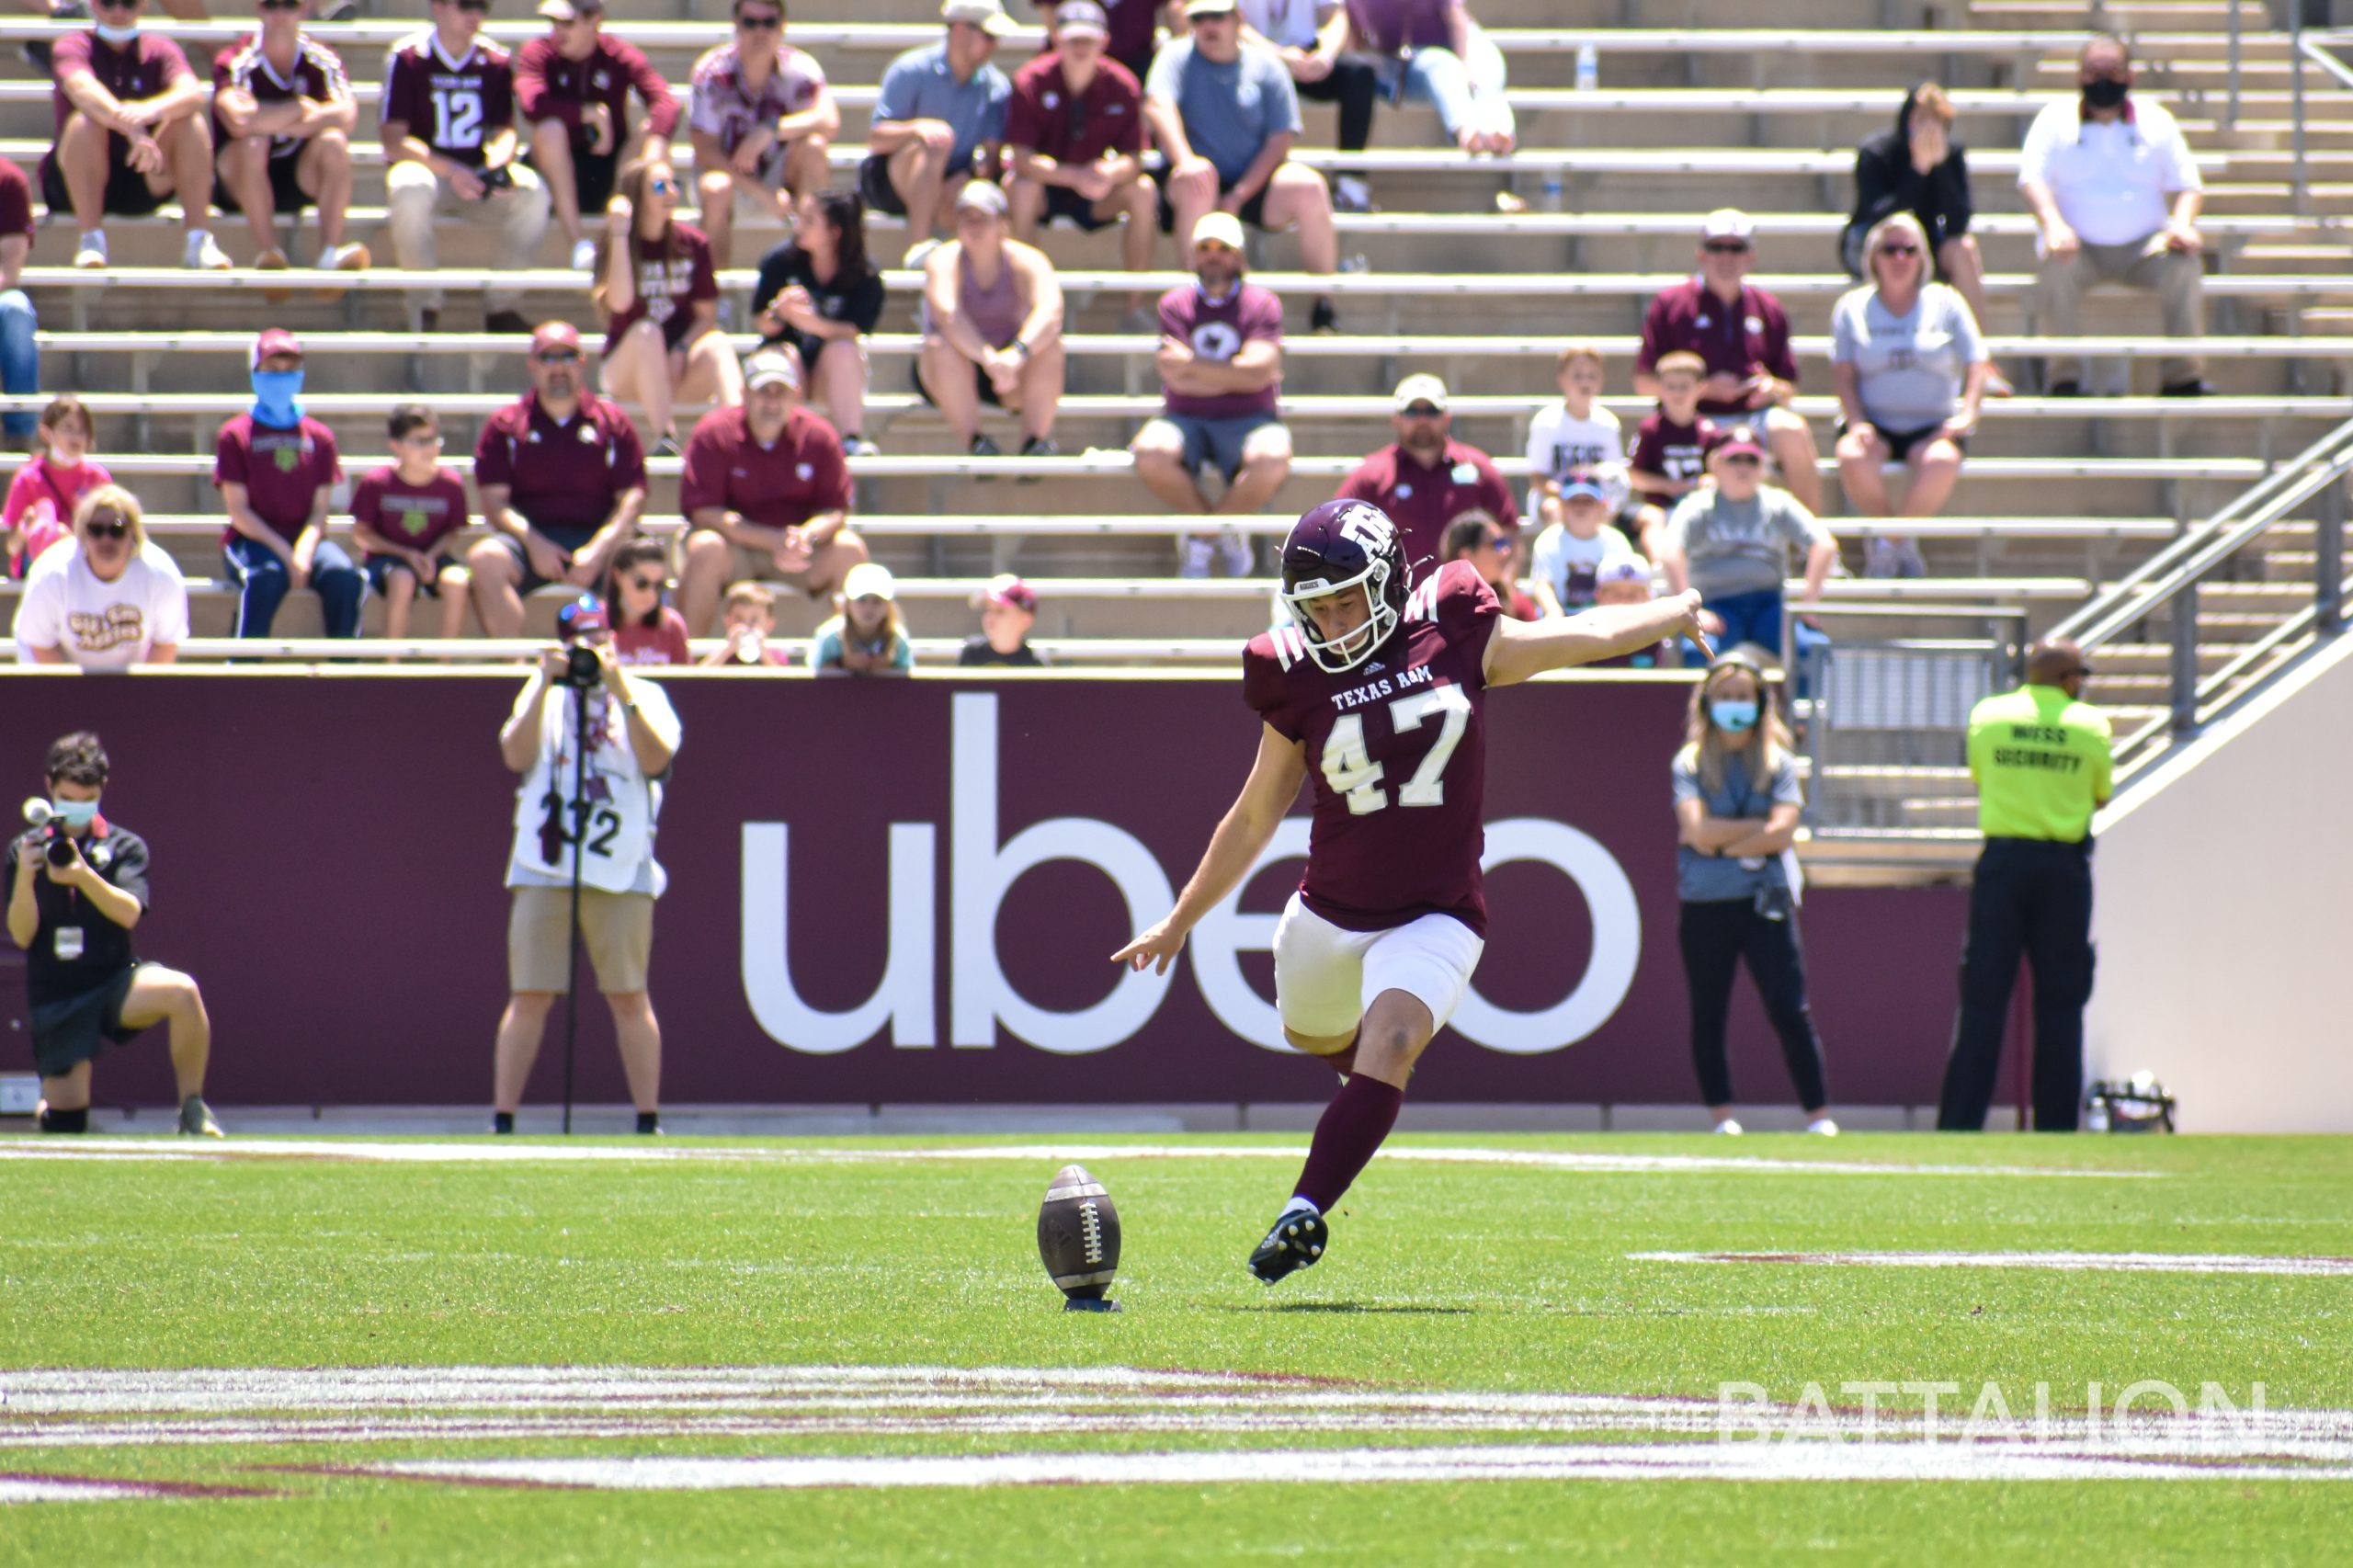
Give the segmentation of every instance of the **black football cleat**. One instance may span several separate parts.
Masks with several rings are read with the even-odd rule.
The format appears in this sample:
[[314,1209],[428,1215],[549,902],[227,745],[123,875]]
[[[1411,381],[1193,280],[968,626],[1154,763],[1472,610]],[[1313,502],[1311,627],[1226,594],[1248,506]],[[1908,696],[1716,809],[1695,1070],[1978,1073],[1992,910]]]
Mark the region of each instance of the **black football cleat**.
[[1328,1244],[1330,1233],[1325,1217],[1313,1211],[1299,1210],[1284,1214],[1253,1252],[1245,1267],[1261,1282],[1271,1286],[1296,1270],[1317,1263]]

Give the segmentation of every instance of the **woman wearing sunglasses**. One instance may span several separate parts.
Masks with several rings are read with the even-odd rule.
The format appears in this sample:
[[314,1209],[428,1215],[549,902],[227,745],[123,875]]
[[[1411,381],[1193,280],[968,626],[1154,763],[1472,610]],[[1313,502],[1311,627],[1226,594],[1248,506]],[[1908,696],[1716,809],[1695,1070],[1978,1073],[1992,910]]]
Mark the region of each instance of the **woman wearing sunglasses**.
[[[1867,237],[1864,258],[1870,282],[1843,296],[1833,310],[1834,380],[1843,415],[1836,450],[1842,489],[1855,510],[1868,517],[1928,517],[1939,512],[1952,493],[1994,366],[1969,306],[1955,288],[1931,280],[1926,233],[1913,215],[1900,212],[1875,224]],[[1901,534],[1885,534],[1866,541],[1866,575],[1923,577],[1927,569],[1915,541]],[[1891,461],[1906,464],[1911,477],[1900,509],[1892,502],[1881,467]]]
[[624,665],[688,665],[693,663],[686,621],[665,599],[667,584],[667,550],[660,540],[642,537],[621,546],[614,555],[608,573],[603,597],[618,660]]
[[645,159],[623,169],[597,262],[592,300],[608,323],[602,376],[607,395],[640,407],[654,437],[654,456],[679,455],[675,408],[678,401],[737,407],[745,399],[738,357],[717,324],[718,291],[710,243],[698,228],[674,221],[683,187],[667,159]]
[[170,664],[189,631],[187,590],[181,573],[165,550],[146,540],[140,504],[129,492],[108,483],[87,492],[75,511],[73,542],[49,551],[34,564],[26,583],[14,627],[19,663],[77,665],[85,670],[123,670],[139,664]]

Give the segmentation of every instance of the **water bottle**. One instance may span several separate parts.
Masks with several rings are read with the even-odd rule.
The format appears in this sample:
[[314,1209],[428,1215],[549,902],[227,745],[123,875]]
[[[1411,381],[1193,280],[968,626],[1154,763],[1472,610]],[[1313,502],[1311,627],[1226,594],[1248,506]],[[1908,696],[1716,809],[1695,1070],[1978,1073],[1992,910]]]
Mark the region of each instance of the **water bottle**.
[[1558,213],[1563,210],[1563,183],[1561,169],[1556,165],[1546,170],[1543,180],[1540,205],[1543,211],[1549,213]]
[[1580,44],[1575,57],[1574,76],[1574,88],[1582,93],[1597,90],[1598,76],[1598,59],[1597,47],[1589,40]]

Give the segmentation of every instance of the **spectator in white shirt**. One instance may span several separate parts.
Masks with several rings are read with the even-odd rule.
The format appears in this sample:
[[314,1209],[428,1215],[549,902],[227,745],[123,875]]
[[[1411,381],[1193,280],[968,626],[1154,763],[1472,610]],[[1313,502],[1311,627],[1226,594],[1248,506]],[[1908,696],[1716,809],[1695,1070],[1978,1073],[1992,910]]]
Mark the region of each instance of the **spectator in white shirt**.
[[1562,348],[1556,358],[1557,383],[1563,395],[1559,402],[1540,407],[1531,418],[1527,453],[1531,477],[1527,514],[1548,525],[1562,520],[1561,486],[1573,472],[1590,472],[1598,478],[1611,511],[1623,509],[1628,493],[1626,460],[1620,418],[1597,402],[1604,387],[1605,365],[1597,347],[1574,342]]
[[167,553],[146,539],[140,505],[129,492],[109,483],[88,492],[76,509],[73,540],[45,552],[28,573],[14,627],[19,662],[47,665],[74,664],[85,670],[119,671],[139,664],[169,665],[188,634],[188,597],[183,576]]
[[1532,551],[1531,585],[1535,604],[1549,618],[1574,613],[1598,603],[1597,586],[1603,567],[1620,557],[1642,559],[1620,532],[1607,526],[1611,515],[1602,475],[1589,469],[1570,472],[1549,501],[1548,514],[1554,517],[1538,535]]
[[[2202,177],[2174,119],[2161,104],[2131,98],[2130,51],[2116,38],[2099,34],[2078,54],[2079,99],[2052,103],[2039,113],[2025,139],[2018,186],[2040,227],[2041,330],[2063,337],[2080,333],[2080,294],[2097,282],[2120,283],[2158,294],[2167,336],[2200,336],[2203,324],[2201,236],[2196,225],[2202,207]],[[2162,363],[2162,391],[2165,395],[2198,396],[2206,392],[2200,358],[2177,354]],[[2048,359],[2048,391],[2055,396],[2081,392],[2080,359],[2070,354]]]

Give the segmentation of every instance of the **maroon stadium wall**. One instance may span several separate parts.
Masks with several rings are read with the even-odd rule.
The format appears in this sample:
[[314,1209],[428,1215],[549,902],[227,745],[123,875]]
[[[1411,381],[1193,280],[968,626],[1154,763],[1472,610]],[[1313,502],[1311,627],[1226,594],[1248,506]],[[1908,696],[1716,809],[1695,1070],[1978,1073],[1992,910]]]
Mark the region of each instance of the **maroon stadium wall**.
[[[686,733],[659,831],[670,886],[658,909],[652,989],[665,1033],[665,1098],[674,1103],[1245,1102],[1321,1098],[1332,1081],[1323,1067],[1272,1050],[1270,931],[1297,859],[1263,867],[1233,911],[1204,924],[1166,981],[1116,972],[1107,955],[1165,909],[1249,767],[1257,731],[1231,678],[1050,676],[864,682],[711,676],[668,682]],[[505,996],[503,875],[516,790],[494,742],[519,680],[410,673],[310,676],[236,672],[0,677],[0,729],[22,790],[34,790],[48,740],[74,727],[98,730],[115,760],[106,810],[152,841],[154,903],[139,950],[199,976],[217,1030],[211,1097],[227,1105],[445,1105],[486,1097],[491,1036]],[[1493,930],[1472,998],[1416,1075],[1417,1099],[1483,1102],[1687,1103],[1694,1093],[1676,926],[1667,762],[1677,743],[1685,687],[1662,681],[1538,683],[1489,707],[1488,840]],[[1933,1104],[1949,1024],[1964,895],[1929,890],[1815,890],[1802,916],[1835,1099],[1848,1104]],[[1745,1098],[1785,1103],[1788,1078],[1745,987],[1734,1013],[1734,1069]],[[165,1053],[142,1042],[102,1065],[102,1104],[167,1100]],[[581,1097],[624,1099],[603,1007],[584,1008]],[[545,1052],[533,1096],[555,1093],[557,1051]],[[1297,856],[1306,825],[1295,817],[1277,847]],[[4,1065],[30,1066],[20,1033]]]

